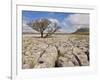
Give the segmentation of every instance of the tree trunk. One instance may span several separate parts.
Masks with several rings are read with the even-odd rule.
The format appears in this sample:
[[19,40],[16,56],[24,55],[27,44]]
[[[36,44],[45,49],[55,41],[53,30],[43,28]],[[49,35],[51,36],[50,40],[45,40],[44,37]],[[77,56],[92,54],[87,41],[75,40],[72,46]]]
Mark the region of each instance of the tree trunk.
[[41,32],[41,38],[43,38],[43,32]]

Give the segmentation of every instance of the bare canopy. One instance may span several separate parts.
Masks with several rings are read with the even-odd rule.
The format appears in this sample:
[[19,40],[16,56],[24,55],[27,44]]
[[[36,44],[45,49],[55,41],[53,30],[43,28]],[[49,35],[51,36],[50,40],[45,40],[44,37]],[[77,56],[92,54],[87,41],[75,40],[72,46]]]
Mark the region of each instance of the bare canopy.
[[[27,24],[33,29],[40,33],[41,37],[41,38],[45,38],[53,34],[57,31],[58,31],[59,27],[60,28],[57,24],[58,23],[52,22],[50,20],[43,18],[41,19],[34,20],[31,22]],[[46,35],[44,35],[44,30],[46,33]]]

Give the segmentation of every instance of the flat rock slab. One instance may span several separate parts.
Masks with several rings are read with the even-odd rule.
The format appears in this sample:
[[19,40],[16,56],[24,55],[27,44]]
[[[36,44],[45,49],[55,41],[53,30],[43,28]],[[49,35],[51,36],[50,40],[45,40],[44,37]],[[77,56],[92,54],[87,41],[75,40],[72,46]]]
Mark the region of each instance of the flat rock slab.
[[83,66],[89,66],[89,37],[88,35],[57,35],[50,38],[38,38],[37,36],[37,38],[30,36],[24,36],[23,34],[22,50],[22,68],[25,69],[39,68],[43,68],[60,67],[66,67]]

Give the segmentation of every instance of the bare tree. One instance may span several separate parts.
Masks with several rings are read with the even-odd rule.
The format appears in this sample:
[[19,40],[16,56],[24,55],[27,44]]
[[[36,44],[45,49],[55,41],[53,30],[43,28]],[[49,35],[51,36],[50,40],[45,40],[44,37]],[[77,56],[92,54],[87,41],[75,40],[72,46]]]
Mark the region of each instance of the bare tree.
[[[29,26],[33,29],[40,33],[42,39],[44,37],[45,38],[55,33],[60,27],[57,26],[57,23],[52,23],[50,20],[46,19],[42,18],[44,19],[39,19],[35,20],[32,22],[28,23]],[[44,35],[44,30],[46,33],[45,37]]]
[[60,29],[60,27],[56,24],[58,23],[50,23],[52,24],[48,26],[46,35],[43,37],[47,37],[50,36]]

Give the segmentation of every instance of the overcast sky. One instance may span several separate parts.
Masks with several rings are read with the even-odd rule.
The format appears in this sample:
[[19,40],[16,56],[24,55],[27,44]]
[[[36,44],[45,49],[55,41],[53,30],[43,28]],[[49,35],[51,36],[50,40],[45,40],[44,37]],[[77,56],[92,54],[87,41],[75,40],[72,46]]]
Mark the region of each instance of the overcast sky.
[[60,32],[67,32],[68,33],[73,32],[79,28],[89,27],[89,14],[83,13],[69,13],[65,12],[67,13],[55,12],[46,12],[32,11],[22,11],[22,16],[23,24],[22,22],[23,26],[23,32],[36,32],[36,31],[31,29],[27,24],[29,22],[33,20],[40,19],[40,18],[44,18],[48,19],[53,22],[55,22],[61,27]]

